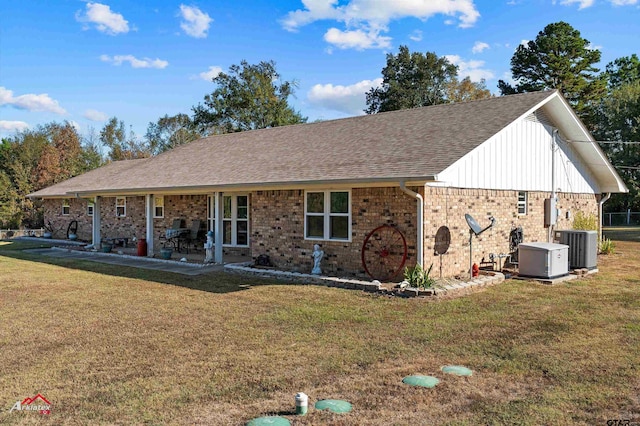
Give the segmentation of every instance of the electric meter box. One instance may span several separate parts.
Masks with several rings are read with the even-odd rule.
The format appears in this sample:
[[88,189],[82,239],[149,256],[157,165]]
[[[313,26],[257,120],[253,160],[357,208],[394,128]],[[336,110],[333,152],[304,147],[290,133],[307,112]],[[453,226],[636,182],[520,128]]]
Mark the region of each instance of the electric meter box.
[[541,242],[534,242],[532,243],[522,243],[518,246],[519,264],[519,275],[522,276],[536,278],[555,278],[567,275],[569,267],[569,260],[568,255],[569,245]]

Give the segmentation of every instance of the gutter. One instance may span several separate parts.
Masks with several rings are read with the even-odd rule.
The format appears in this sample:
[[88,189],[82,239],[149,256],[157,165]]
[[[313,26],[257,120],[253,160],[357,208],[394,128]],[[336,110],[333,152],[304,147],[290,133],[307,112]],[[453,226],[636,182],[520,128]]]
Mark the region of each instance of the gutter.
[[417,201],[417,264],[424,268],[423,250],[424,242],[423,218],[424,204],[424,200],[422,195],[411,190],[406,187],[405,181],[400,181],[399,185],[401,190],[408,195],[416,199]]
[[[369,187],[396,187],[398,179],[417,185],[422,185],[427,182],[435,182],[435,176],[392,177],[361,179],[340,179],[309,181],[256,182],[252,183],[197,185],[162,187],[148,187],[84,190],[77,192],[81,197],[100,195],[105,196],[126,196],[145,195],[149,193],[169,195],[174,194],[180,195],[187,194],[208,194],[212,192],[231,191],[237,191],[284,190],[314,188],[323,189]],[[70,193],[76,195],[76,191],[70,191],[60,198],[68,198]],[[33,198],[50,198],[46,196],[37,196]]]
[[603,213],[603,204],[610,199],[611,195],[611,193],[606,193],[602,199],[598,202],[598,212],[599,217],[598,232],[598,242],[602,241]]

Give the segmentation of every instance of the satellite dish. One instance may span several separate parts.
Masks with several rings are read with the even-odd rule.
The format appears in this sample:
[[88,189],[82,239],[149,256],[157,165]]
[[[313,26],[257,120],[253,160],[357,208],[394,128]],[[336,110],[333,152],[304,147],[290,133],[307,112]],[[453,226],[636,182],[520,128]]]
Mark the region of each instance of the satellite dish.
[[491,223],[487,227],[483,228],[479,225],[475,219],[469,214],[465,214],[465,218],[470,229],[469,238],[469,247],[470,251],[469,256],[469,269],[470,279],[474,278],[473,277],[472,264],[472,244],[473,234],[477,237],[482,233],[495,225],[496,220],[492,215],[489,219]]
[[451,237],[449,228],[445,226],[441,226],[437,231],[435,238],[434,251],[436,255],[442,255],[446,253],[450,245]]
[[474,218],[469,214],[465,214],[465,218],[469,227],[471,230],[476,236],[480,234],[483,230],[482,228]]

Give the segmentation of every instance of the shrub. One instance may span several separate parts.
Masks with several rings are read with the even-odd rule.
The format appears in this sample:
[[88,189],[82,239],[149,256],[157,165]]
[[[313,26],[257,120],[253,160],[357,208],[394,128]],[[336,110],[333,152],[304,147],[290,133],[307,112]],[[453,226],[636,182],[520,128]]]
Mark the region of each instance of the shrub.
[[598,221],[596,216],[592,214],[588,215],[579,210],[574,216],[573,225],[573,229],[578,230],[591,230],[598,231]]
[[433,263],[426,272],[419,263],[413,267],[406,267],[404,271],[404,279],[413,287],[426,289],[431,287],[435,284],[435,280],[429,276],[432,269]]
[[613,254],[615,249],[615,243],[611,240],[605,237],[605,238],[601,239],[599,245],[599,252],[606,255]]

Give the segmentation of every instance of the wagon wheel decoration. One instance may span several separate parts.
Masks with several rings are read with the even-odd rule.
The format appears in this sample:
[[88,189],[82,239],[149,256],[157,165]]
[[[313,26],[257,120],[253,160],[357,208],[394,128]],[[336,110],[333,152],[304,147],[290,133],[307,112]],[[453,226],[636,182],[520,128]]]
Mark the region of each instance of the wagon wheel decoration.
[[372,278],[381,281],[387,281],[392,279],[398,275],[402,270],[406,261],[407,255],[407,244],[404,235],[396,228],[389,225],[383,225],[376,228],[367,235],[364,241],[361,252],[362,264],[367,274]]

